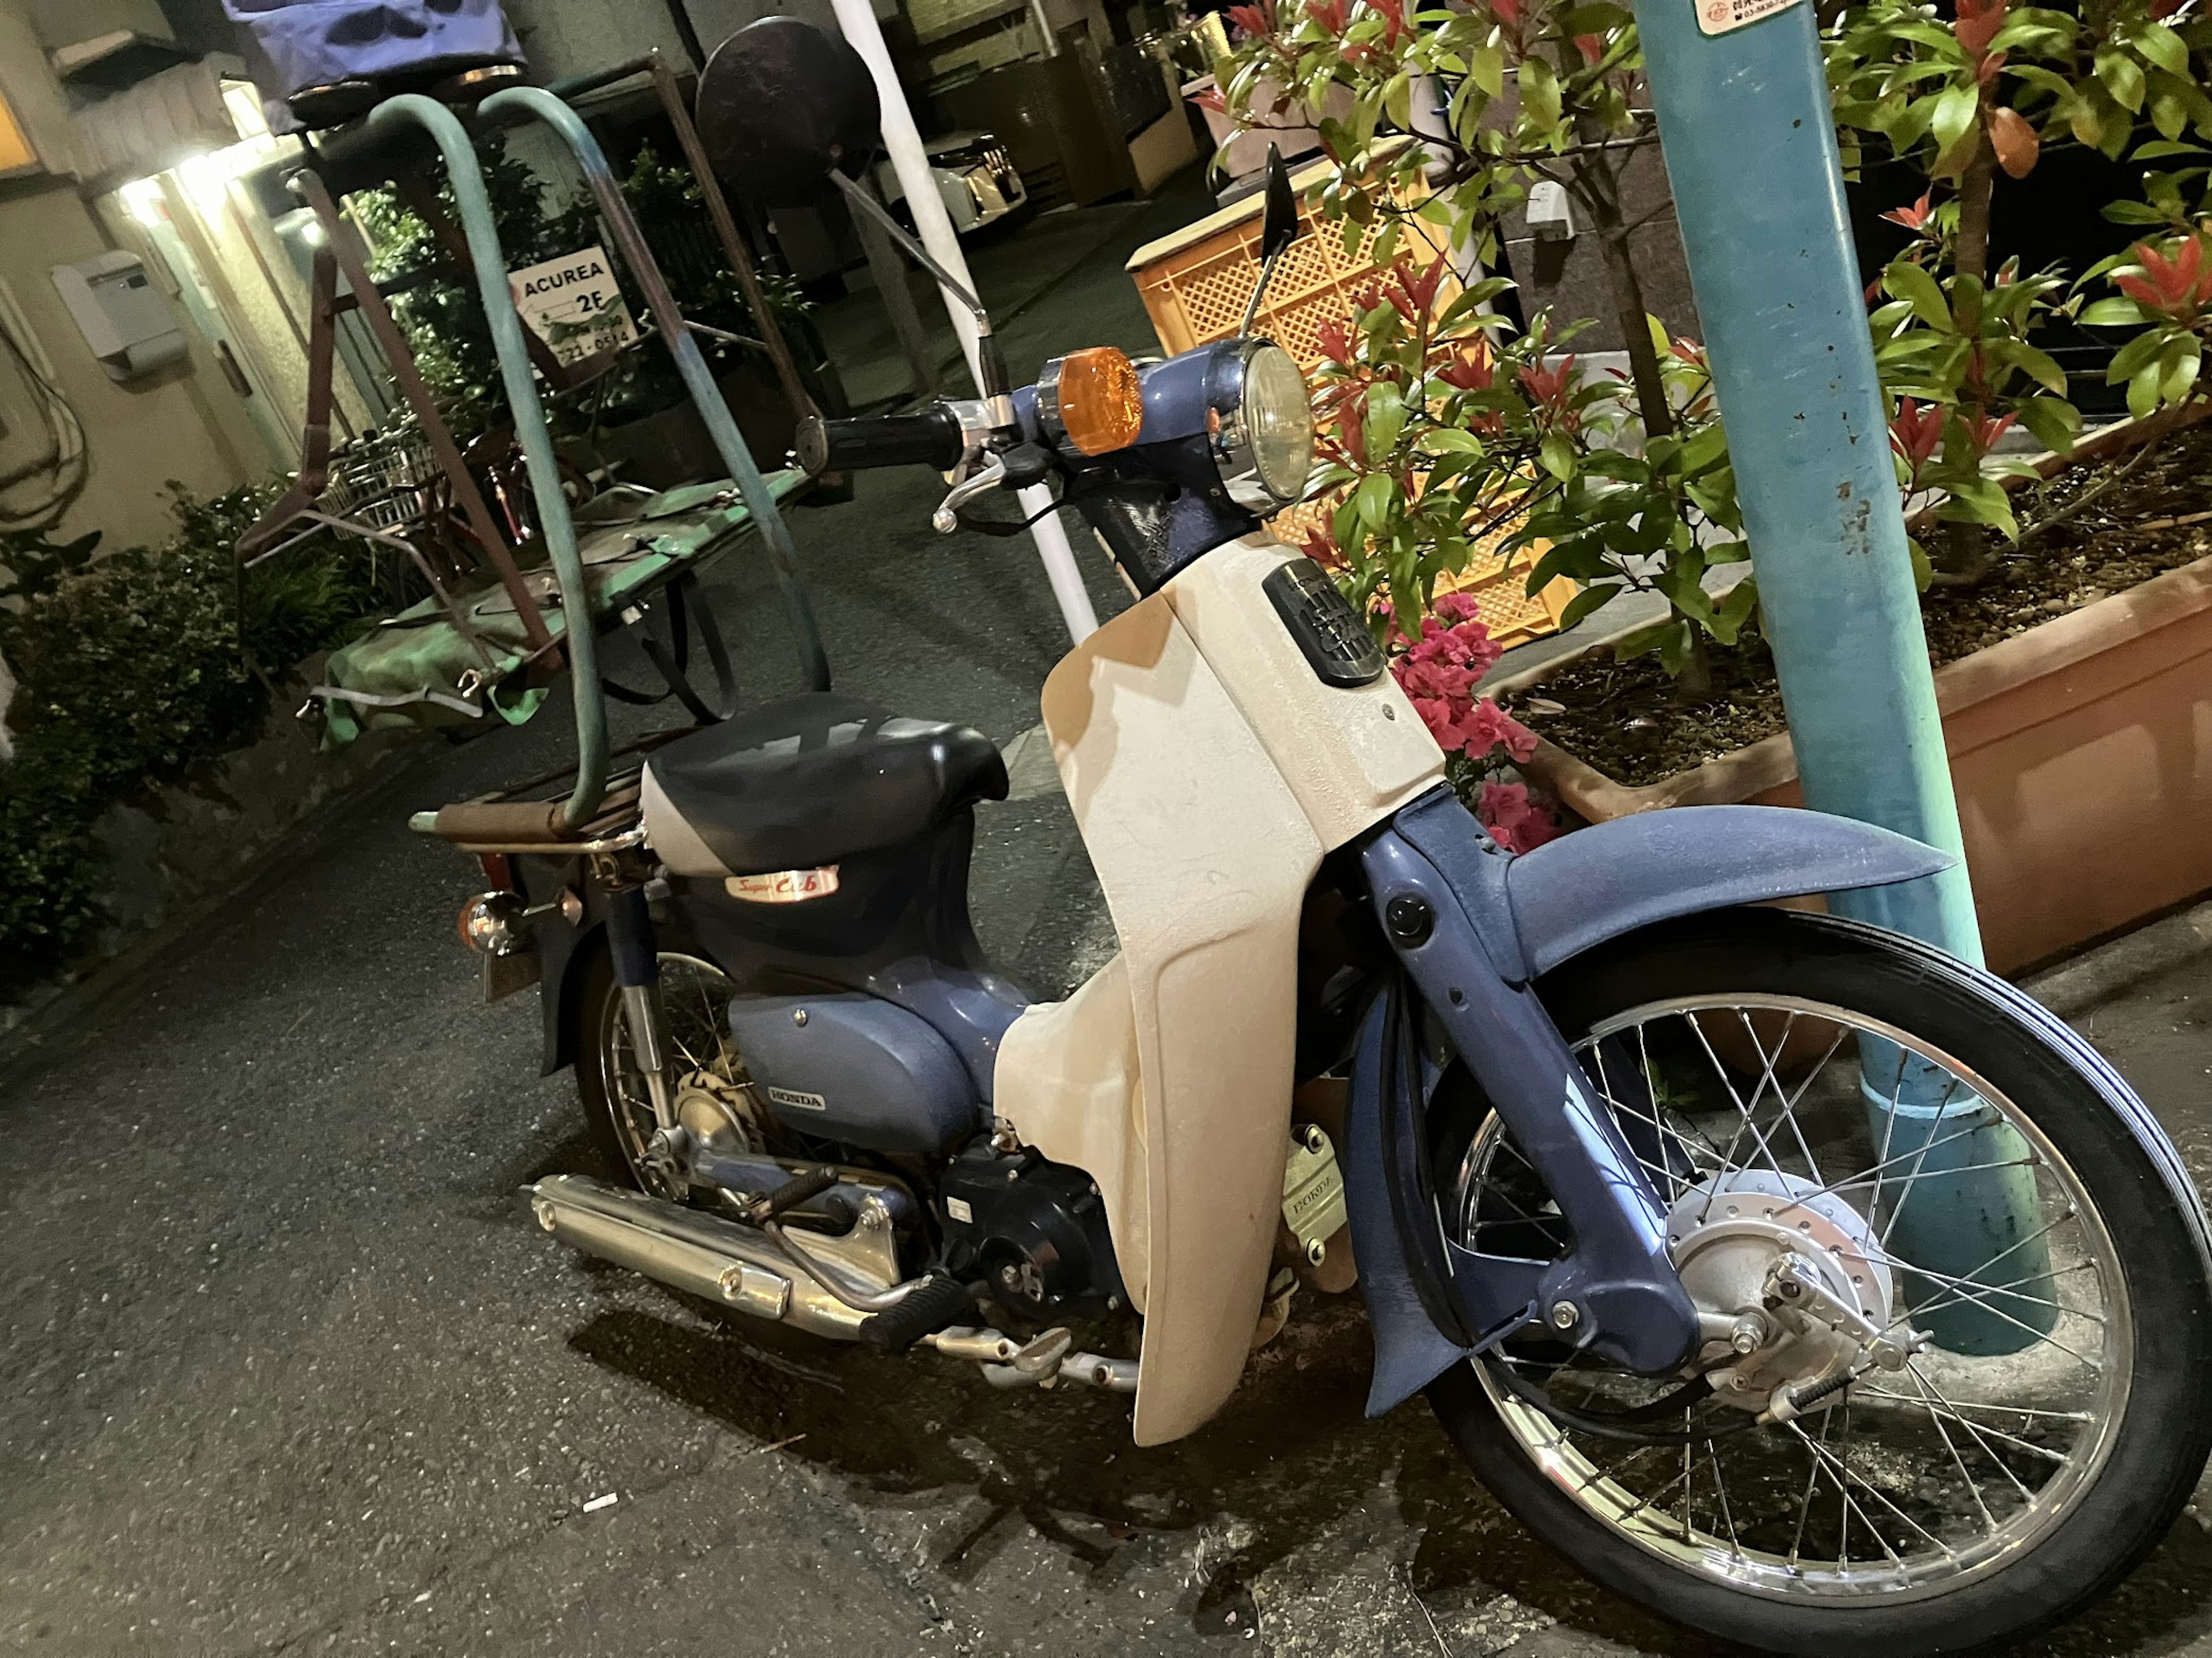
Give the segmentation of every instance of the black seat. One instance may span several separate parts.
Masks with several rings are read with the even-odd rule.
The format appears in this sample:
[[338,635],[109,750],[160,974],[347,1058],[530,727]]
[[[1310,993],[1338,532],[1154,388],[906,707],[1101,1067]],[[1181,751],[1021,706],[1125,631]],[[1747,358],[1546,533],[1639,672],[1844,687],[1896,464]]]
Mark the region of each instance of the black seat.
[[819,867],[850,856],[905,842],[981,799],[1004,799],[1009,786],[1004,763],[991,739],[967,726],[895,716],[874,703],[833,693],[815,693],[772,703],[676,740],[653,752],[646,768],[667,800],[732,875]]

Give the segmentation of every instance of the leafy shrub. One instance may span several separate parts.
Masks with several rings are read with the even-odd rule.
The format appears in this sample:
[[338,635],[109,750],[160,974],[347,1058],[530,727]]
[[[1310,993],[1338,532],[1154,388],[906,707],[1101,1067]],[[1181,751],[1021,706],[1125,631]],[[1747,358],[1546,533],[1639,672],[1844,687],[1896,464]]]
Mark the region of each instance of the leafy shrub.
[[[1322,487],[1340,494],[1333,536],[1355,599],[1382,594],[1413,626],[1443,576],[1463,570],[1483,530],[1506,529],[1502,546],[1549,542],[1528,591],[1564,574],[1582,586],[1571,621],[1630,591],[1657,592],[1668,611],[1622,641],[1620,654],[1656,652],[1689,701],[1708,690],[1707,653],[1756,635],[1756,591],[1747,580],[1717,604],[1701,585],[1708,566],[1747,556],[1723,427],[1699,353],[1650,322],[1623,195],[1630,159],[1657,141],[1632,11],[1609,0],[1254,0],[1230,9],[1243,40],[1220,70],[1224,106],[1248,125],[1314,120],[1334,171],[1317,198],[1352,247],[1373,226],[1376,263],[1392,270],[1336,332],[1321,408],[1337,442]],[[2204,248],[2212,229],[2212,17],[2178,0],[2102,0],[2067,11],[2009,0],[1843,0],[1820,8],[1821,39],[1844,171],[1901,164],[1921,185],[1917,199],[1882,215],[1913,237],[1867,294],[1903,492],[1942,491],[1942,536],[1914,550],[1917,575],[1972,582],[2002,574],[1996,539],[2027,539],[2000,481],[2022,466],[1992,450],[2015,422],[2053,450],[2066,451],[2081,424],[2060,367],[2034,339],[2061,323],[2137,330],[2109,367],[2137,417],[2203,398],[2198,367],[2212,325]],[[1565,187],[1602,253],[1609,307],[1630,366],[1617,383],[1577,376],[1558,355],[1589,319],[1498,314],[1478,307],[1504,292],[1493,279],[1431,315],[1437,271],[1419,243],[1497,265],[1507,216],[1546,182]],[[2142,165],[2143,201],[2113,200],[2104,216],[2149,234],[2075,278],[1990,260],[1995,177],[2027,178],[2045,153],[2069,144]]]
[[196,766],[255,739],[270,702],[265,676],[355,632],[374,601],[374,570],[356,544],[320,538],[240,577],[230,544],[276,491],[265,485],[201,501],[171,484],[177,531],[161,548],[131,547],[98,556],[98,534],[58,543],[40,531],[0,536],[0,646],[19,683],[8,717],[16,752],[0,774],[0,989],[15,987],[58,964],[99,926],[101,878],[94,828],[109,806],[184,779]]
[[[388,188],[356,192],[351,202],[374,247],[371,274],[387,295],[423,374],[456,434],[465,442],[508,418],[495,354],[475,286],[422,218]],[[665,164],[648,143],[638,150],[620,186],[678,306],[690,320],[749,337],[761,332],[708,225],[700,185],[687,167]],[[516,270],[607,240],[588,192],[556,193],[525,162],[503,152],[486,152],[482,158],[487,196],[507,266]],[[628,350],[611,370],[582,387],[543,393],[548,423],[556,436],[566,438],[671,407],[686,395],[665,350],[654,344]],[[761,276],[769,307],[787,332],[804,318],[808,307],[795,282],[765,271]],[[634,320],[650,322],[636,283],[617,260],[617,278]],[[737,365],[735,347],[710,337],[701,347],[717,375]],[[441,185],[438,200],[449,217],[455,213],[450,186]]]

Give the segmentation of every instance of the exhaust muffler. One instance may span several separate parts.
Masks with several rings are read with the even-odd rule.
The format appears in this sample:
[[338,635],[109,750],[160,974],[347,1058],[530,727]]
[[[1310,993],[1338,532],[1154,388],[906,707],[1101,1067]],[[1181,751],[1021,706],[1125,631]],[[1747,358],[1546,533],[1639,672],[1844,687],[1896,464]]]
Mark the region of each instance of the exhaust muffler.
[[[528,1189],[532,1212],[542,1229],[573,1247],[694,1296],[832,1339],[868,1341],[864,1324],[884,1315],[843,1301],[783,1254],[764,1231],[582,1175],[544,1178]],[[1051,1329],[1025,1344],[990,1328],[947,1327],[942,1306],[923,1310],[935,1323],[891,1339],[898,1348],[916,1341],[951,1357],[976,1362],[994,1388],[1048,1386],[1062,1380],[1125,1394],[1137,1390],[1138,1362],[1073,1351],[1067,1329]],[[856,1294],[872,1294],[899,1287],[891,1212],[880,1197],[870,1194],[852,1230],[841,1236],[783,1228],[781,1240]],[[938,1285],[957,1291],[951,1280],[931,1275],[908,1282],[909,1293]]]
[[[543,1230],[572,1246],[687,1293],[830,1339],[856,1340],[868,1313],[846,1304],[793,1266],[757,1229],[584,1176],[558,1175],[538,1181],[529,1191],[532,1211]],[[888,1225],[868,1226],[866,1215],[848,1236],[787,1230],[784,1236],[797,1248],[854,1287],[885,1291],[898,1282]]]

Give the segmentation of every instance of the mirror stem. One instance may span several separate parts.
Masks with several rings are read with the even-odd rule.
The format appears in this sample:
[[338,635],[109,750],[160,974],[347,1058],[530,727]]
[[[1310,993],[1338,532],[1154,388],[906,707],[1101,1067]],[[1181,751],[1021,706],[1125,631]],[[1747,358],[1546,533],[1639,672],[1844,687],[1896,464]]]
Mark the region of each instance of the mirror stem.
[[866,215],[972,314],[977,331],[977,370],[979,384],[993,427],[1003,434],[1017,430],[1018,421],[1011,397],[1012,385],[1004,356],[993,335],[990,320],[981,301],[955,277],[914,237],[908,234],[868,187],[833,167],[830,175],[854,209]]
[[915,238],[908,233],[867,187],[834,167],[829,176],[844,194],[849,204],[877,222],[894,241],[973,314],[981,332],[989,334],[989,322],[983,304],[936,260]]
[[1249,298],[1238,330],[1239,336],[1249,336],[1251,332],[1259,310],[1287,245],[1278,246],[1266,256],[1257,282]]

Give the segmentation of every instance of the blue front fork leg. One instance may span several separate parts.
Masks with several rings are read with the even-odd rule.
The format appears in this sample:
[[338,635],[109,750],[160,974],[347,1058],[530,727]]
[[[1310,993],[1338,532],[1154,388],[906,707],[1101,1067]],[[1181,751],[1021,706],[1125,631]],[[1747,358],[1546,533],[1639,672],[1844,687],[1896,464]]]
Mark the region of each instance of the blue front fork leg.
[[[1361,852],[1370,902],[1418,1000],[1399,982],[1388,985],[1368,1015],[1355,1060],[1344,1163],[1353,1239],[1378,1350],[1368,1412],[1386,1411],[1466,1356],[1487,1348],[1532,1320],[1540,1320],[1559,1339],[1639,1373],[1661,1374],[1680,1366],[1698,1344],[1698,1315],[1667,1257],[1663,1208],[1609,1112],[1594,1096],[1581,1066],[1531,988],[1502,973],[1468,898],[1492,927],[1510,920],[1482,901],[1480,879],[1453,881],[1395,827],[1379,833]],[[1556,1202],[1571,1241],[1558,1260],[1538,1261],[1482,1254],[1444,1235],[1428,1161],[1425,1110],[1442,1067],[1424,1055],[1422,1004]]]

